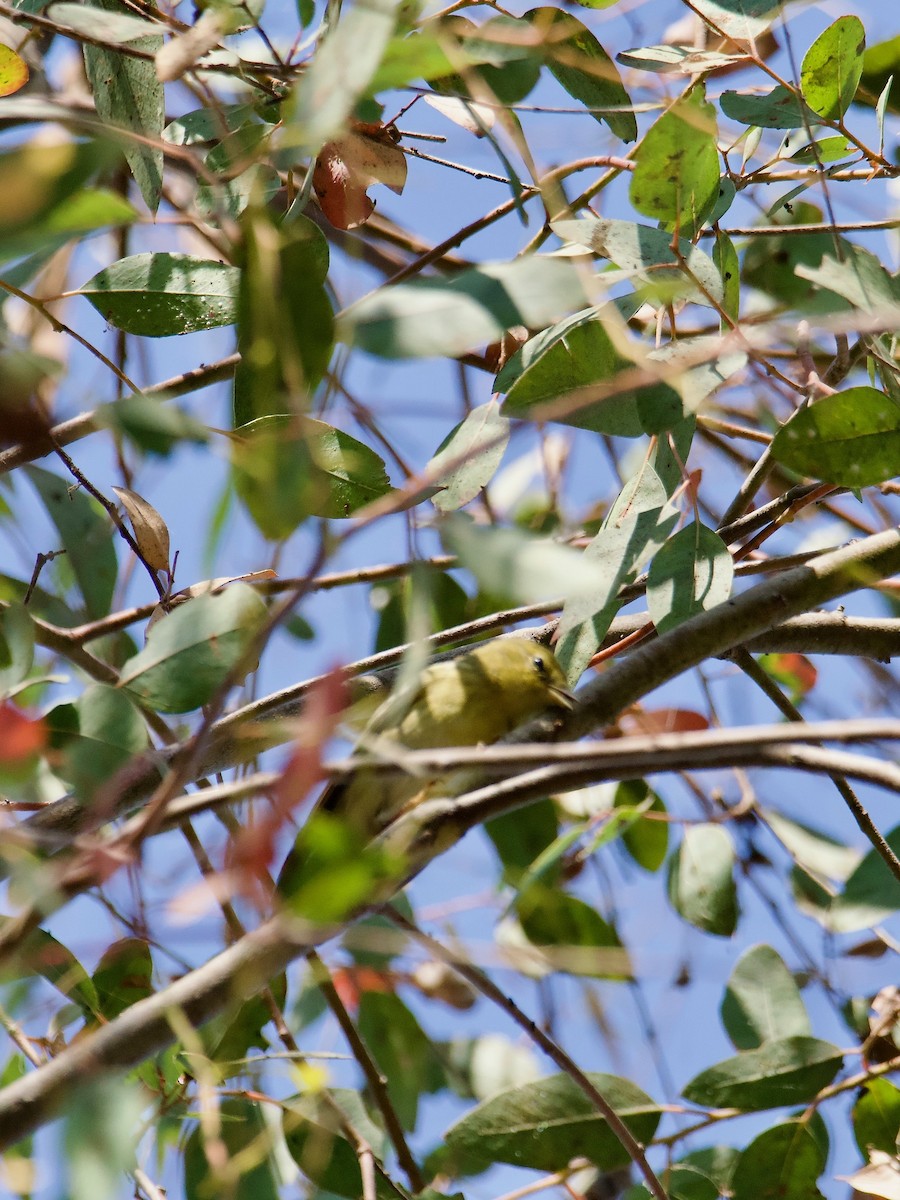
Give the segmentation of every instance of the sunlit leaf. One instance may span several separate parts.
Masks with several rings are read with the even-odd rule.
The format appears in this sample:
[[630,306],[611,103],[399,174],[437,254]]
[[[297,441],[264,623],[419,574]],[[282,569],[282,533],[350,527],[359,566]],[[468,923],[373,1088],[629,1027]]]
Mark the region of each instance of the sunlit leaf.
[[857,16],[841,16],[816,39],[805,55],[802,63],[800,85],[804,100],[814,112],[828,119],[841,118],[854,98],[863,70],[863,55],[866,48],[865,28]]
[[585,306],[583,279],[570,262],[532,256],[507,263],[486,264],[445,279],[425,279],[379,290],[347,310],[339,324],[338,337],[382,358],[424,357],[461,354],[480,345],[496,341],[506,330],[518,325],[540,329],[569,310]]
[[[153,62],[129,56],[103,46],[85,44],[83,48],[86,72],[99,114],[107,123],[139,136],[122,136],[122,147],[135,181],[148,208],[155,213],[159,204],[163,182],[163,151],[152,143],[160,139],[165,120],[165,106],[163,86],[156,75]],[[153,55],[163,46],[163,36],[146,36],[130,42],[130,47]],[[122,7],[117,0],[94,0],[94,7],[119,17]]]
[[20,90],[28,82],[29,76],[28,64],[12,49],[4,44],[0,43],[0,97],[9,96]]
[[209,701],[238,668],[243,670],[238,682],[254,664],[247,659],[248,650],[265,617],[266,605],[252,587],[237,582],[219,593],[199,596],[176,608],[150,630],[146,647],[123,666],[119,684],[141,703],[163,712],[187,712]]
[[[488,1166],[499,1161],[543,1171],[553,1171],[558,1163],[584,1156],[601,1168],[608,1169],[628,1163],[627,1153],[592,1103],[568,1076],[559,1074],[504,1091],[472,1109],[446,1131],[445,1138],[451,1153],[462,1154],[467,1163]],[[645,1093],[628,1080],[593,1072],[588,1077],[641,1143],[650,1141],[660,1119],[660,1110]]]
[[769,1108],[803,1103],[812,1099],[820,1089],[830,1083],[842,1066],[842,1054],[836,1046],[809,1036],[793,1036],[766,1042],[758,1048],[747,1051],[707,1069],[691,1081],[682,1091],[688,1101],[714,1107],[735,1107],[747,1111],[760,1111]]
[[883,482],[900,473],[900,404],[891,397],[871,387],[859,386],[824,397],[800,411],[778,431],[772,445],[772,456],[793,471],[849,488],[864,487]]
[[79,289],[106,320],[125,332],[152,337],[162,337],[203,330],[234,323],[237,313],[237,298],[240,273],[237,268],[217,261],[198,259],[189,255],[160,252],[136,254],[120,260],[98,273]]

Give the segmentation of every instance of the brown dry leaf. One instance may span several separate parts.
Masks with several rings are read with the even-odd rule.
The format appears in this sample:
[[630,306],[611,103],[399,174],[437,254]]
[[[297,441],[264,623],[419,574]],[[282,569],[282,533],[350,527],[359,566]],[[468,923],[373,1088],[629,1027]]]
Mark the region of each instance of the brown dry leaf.
[[322,211],[331,224],[340,229],[352,229],[366,222],[374,210],[375,205],[365,190],[374,183],[380,183],[399,195],[405,186],[407,175],[406,157],[396,144],[399,135],[395,129],[381,125],[357,123],[352,131],[324,146],[317,158],[313,176],[313,185]]
[[154,507],[137,493],[127,488],[113,487],[112,489],[120,500],[131,522],[137,544],[141,554],[149,566],[156,571],[168,571],[170,543],[169,534],[165,521]]

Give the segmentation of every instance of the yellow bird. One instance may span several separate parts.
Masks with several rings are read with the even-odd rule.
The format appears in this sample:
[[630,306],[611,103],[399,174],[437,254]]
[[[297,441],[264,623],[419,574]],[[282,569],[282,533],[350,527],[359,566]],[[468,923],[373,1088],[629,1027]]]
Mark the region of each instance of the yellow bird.
[[[433,664],[423,671],[418,684],[394,720],[382,723],[377,712],[363,733],[361,749],[388,756],[394,748],[401,763],[400,751],[473,746],[492,743],[545,711],[572,708],[573,700],[559,662],[549,649],[529,639],[520,637],[491,639],[455,659]],[[408,774],[362,770],[326,789],[315,810],[345,817],[366,838],[382,830],[415,799],[439,794],[436,780]],[[298,845],[303,833],[286,860],[279,877],[279,891],[290,893],[302,853]]]

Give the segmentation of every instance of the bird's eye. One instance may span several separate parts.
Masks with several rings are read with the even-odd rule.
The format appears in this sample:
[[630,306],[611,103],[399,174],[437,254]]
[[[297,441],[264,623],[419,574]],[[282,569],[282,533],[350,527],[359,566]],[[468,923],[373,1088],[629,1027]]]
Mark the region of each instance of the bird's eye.
[[533,659],[533,664],[539,675],[544,676],[547,671],[547,663],[541,656],[537,655]]

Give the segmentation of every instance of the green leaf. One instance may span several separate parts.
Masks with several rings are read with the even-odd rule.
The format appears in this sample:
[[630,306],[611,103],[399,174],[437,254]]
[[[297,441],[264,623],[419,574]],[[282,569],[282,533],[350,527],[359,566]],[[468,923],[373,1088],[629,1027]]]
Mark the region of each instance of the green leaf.
[[108,685],[92,684],[83,691],[75,705],[78,717],[78,729],[62,740],[61,775],[70,781],[80,801],[87,804],[96,797],[98,792],[128,760],[148,746],[148,735],[143,719],[128,696]]
[[682,842],[670,864],[668,887],[670,901],[678,913],[687,921],[701,930],[721,936],[730,936],[736,928],[738,913],[737,897],[733,874],[735,855],[730,836],[721,825],[701,824],[686,827]]
[[[607,330],[607,321],[611,321],[614,329],[635,312],[641,302],[635,295],[614,304],[621,317],[609,306],[597,306],[575,313],[533,337],[508,360],[495,379],[494,391],[508,393],[503,407],[506,413],[528,417],[532,407],[594,385],[608,383],[619,372],[635,365],[620,353]],[[584,401],[575,409],[558,418],[562,423],[609,435],[635,437],[647,431],[642,418],[642,400],[648,405],[665,391],[672,407],[681,415],[681,403],[677,393],[661,384],[652,384],[644,388],[591,402]]]
[[867,386],[859,386],[821,398],[800,411],[777,432],[770,451],[776,460],[797,473],[851,488],[864,487],[884,482],[900,473],[900,404],[882,392]]
[[[130,226],[138,215],[124,197],[100,187],[82,187],[74,194],[56,199],[41,212],[36,212],[31,221],[8,233],[0,216],[0,259],[18,257],[22,254],[49,254],[73,240],[115,226]],[[16,268],[4,269],[4,278],[20,288],[38,272],[34,270],[22,277],[23,264],[17,264]],[[44,192],[52,181],[45,178],[36,181],[33,189],[26,175],[22,180],[23,190]],[[0,162],[0,181],[8,163]]]
[[0,696],[6,697],[20,683],[27,677],[32,667],[34,656],[35,634],[34,624],[28,611],[22,604],[13,602],[0,612]]
[[863,1085],[853,1106],[852,1117],[855,1140],[862,1155],[867,1157],[871,1147],[891,1155],[896,1154],[898,1133],[900,1129],[900,1090],[886,1078],[875,1078],[869,1080]]
[[766,822],[797,863],[805,869],[819,874],[829,879],[845,881],[859,863],[861,855],[857,851],[807,825],[790,820],[774,810],[763,809],[762,813]]
[[[873,848],[865,856],[848,879],[842,893],[834,899],[830,907],[828,919],[830,927],[837,932],[852,932],[877,925],[900,909],[900,885],[878,852]],[[896,855],[900,855],[900,825],[885,836],[885,840]]]
[[654,556],[648,575],[647,594],[650,615],[658,633],[662,634],[694,616],[729,600],[734,572],[733,560],[721,538],[713,531],[697,522],[692,522],[669,538]]
[[833,1080],[843,1063],[840,1050],[829,1043],[811,1037],[796,1036],[767,1042],[762,1046],[721,1062],[697,1075],[683,1090],[684,1097],[691,1102],[711,1107],[733,1107],[747,1112],[806,1103]]
[[[545,50],[547,67],[568,94],[581,103],[597,121],[605,122],[616,137],[627,143],[637,139],[637,126],[634,114],[630,111],[631,101],[613,61],[590,30],[569,13],[549,6],[530,10],[525,19],[546,35]],[[601,0],[600,4],[586,6],[603,7],[615,0]]]
[[824,257],[834,250],[834,238],[829,232],[796,234],[789,231],[792,224],[816,224],[822,221],[822,211],[813,205],[802,202],[793,205],[790,214],[782,208],[775,218],[775,224],[786,226],[785,235],[753,237],[744,253],[742,278],[745,285],[756,288],[791,305],[807,301],[812,290],[803,275],[802,267],[818,268]]
[[718,200],[720,181],[719,157],[716,142],[715,108],[705,100],[705,90],[699,83],[683,98],[670,107],[644,135],[634,155],[637,165],[631,176],[629,191],[631,202],[638,211],[688,235],[701,228]]
[[517,325],[540,329],[570,310],[585,306],[585,297],[581,277],[572,263],[553,258],[530,256],[506,263],[486,264],[445,278],[421,280],[380,289],[347,310],[339,320],[338,338],[383,358],[455,356],[499,339],[505,331]]
[[[204,1024],[198,1032],[205,1052],[223,1078],[245,1073],[246,1065],[241,1063],[251,1049],[268,1050],[270,1043],[263,1030],[272,1019],[271,1006],[263,996],[256,995],[239,1004],[233,1004],[221,1014]],[[283,1009],[286,996],[286,979],[282,973],[270,982],[271,994],[278,1006]]]
[[200,595],[179,606],[156,623],[149,631],[145,648],[123,665],[119,684],[141,703],[158,711],[176,713],[191,711],[209,701],[239,665],[245,672],[253,665],[246,661],[247,652],[266,616],[266,605],[253,588],[235,582],[217,594]]
[[[818,264],[800,264],[797,269],[798,275],[814,284],[816,289],[825,289],[835,293],[863,312],[885,316],[885,308],[898,310],[896,314],[900,320],[900,283],[889,275],[876,255],[858,246],[848,243],[841,243],[841,259],[836,258],[833,252],[824,254]],[[824,311],[832,311],[834,306],[829,304]]]
[[494,847],[503,866],[505,881],[517,886],[524,872],[555,842],[559,829],[555,806],[551,800],[547,799],[528,804],[524,809],[503,814],[486,822],[484,828]]
[[669,503],[663,483],[650,467],[644,467],[625,485],[608,513],[600,530],[584,551],[584,564],[597,572],[601,582],[591,590],[580,589],[567,599],[559,625],[556,651],[571,683],[577,681],[600,644],[620,604],[618,594],[622,586],[635,578],[642,565],[668,537],[678,520],[678,511]]
[[742,954],[731,973],[721,1007],[722,1022],[737,1050],[753,1049],[769,1041],[789,1037],[810,1035],[812,1031],[803,1000],[793,976],[775,950],[765,944],[751,947]]
[[602,218],[551,221],[553,232],[564,241],[584,246],[614,263],[642,294],[652,298],[671,300],[689,298],[698,303],[709,304],[708,296],[720,303],[723,296],[721,275],[710,257],[686,239],[677,239],[677,256],[672,250],[673,236],[665,230],[622,220]]
[[[349,1090],[330,1088],[328,1098],[309,1094],[285,1102],[282,1113],[284,1135],[291,1156],[305,1176],[323,1191],[358,1200],[364,1190],[356,1148],[345,1138],[339,1116],[334,1109],[335,1103],[343,1111],[357,1135],[363,1137],[379,1162],[386,1157],[388,1146],[385,1136],[368,1114],[359,1095]],[[375,1191],[379,1200],[397,1200],[397,1193],[380,1170],[375,1170]]]
[[[153,61],[135,58],[103,47],[84,44],[83,49],[86,69],[98,114],[109,125],[137,135],[141,139],[159,140],[165,123],[164,89],[157,77]],[[124,154],[143,198],[152,213],[156,212],[162,191],[164,158],[162,149],[126,135],[122,137]],[[147,36],[130,42],[131,47],[154,55],[163,45],[163,36]],[[95,0],[94,6],[104,12],[120,16],[125,6],[117,0]]]
[[[97,991],[93,982],[80,962],[66,946],[42,928],[37,928],[28,934],[16,956],[10,959],[0,967],[0,978],[4,983],[37,975],[45,979],[67,998],[78,1006],[85,1017],[90,1018],[99,1012]],[[0,917],[0,930],[12,919]]]
[[90,617],[98,618],[108,615],[117,577],[117,560],[109,516],[95,500],[77,487],[41,468],[30,466],[25,468],[27,476],[35,487],[60,536]]
[[219,141],[223,136],[259,119],[256,106],[246,103],[238,103],[194,110],[177,117],[166,126],[162,135],[164,139],[174,145],[193,145]]
[[93,982],[97,990],[100,1013],[106,1022],[113,1020],[133,1004],[153,994],[152,978],[153,966],[149,945],[146,940],[135,937],[128,937],[113,943],[104,953],[93,975]]
[[723,115],[742,124],[759,128],[795,130],[818,123],[816,114],[806,108],[795,92],[779,84],[769,92],[761,95],[727,91],[723,92],[720,98],[720,105]]
[[243,218],[245,267],[241,277],[238,325],[238,348],[241,354],[234,381],[234,426],[244,426],[257,419],[305,408],[327,368],[334,342],[334,314],[324,286],[329,266],[329,250],[323,234],[307,217],[299,217],[286,229],[279,229],[270,213],[253,206]]
[[339,21],[331,26],[307,69],[301,75],[288,110],[282,145],[295,147],[306,154],[315,155],[327,141],[341,132],[352,113],[356,100],[364,94],[379,65],[395,31],[400,6],[397,0],[366,0],[341,14]]
[[529,941],[539,948],[554,970],[578,976],[622,980],[630,977],[629,959],[615,928],[587,903],[557,888],[534,882],[517,896],[515,908],[521,927]]
[[661,797],[642,780],[626,780],[617,784],[613,801],[614,812],[618,814],[631,810],[635,818],[625,824],[621,837],[623,845],[633,860],[646,871],[655,872],[663,865],[668,849],[668,822],[664,819],[653,819],[642,814],[653,813],[665,817],[667,810]]
[[440,446],[425,469],[433,486],[442,488],[431,500],[440,512],[449,512],[459,508],[473,500],[493,477],[504,455],[509,438],[510,421],[500,414],[498,401],[492,400],[471,411],[462,423],[455,427]]
[[[713,254],[713,261],[721,274],[723,291],[722,306],[727,317],[737,323],[740,311],[741,281],[739,257],[732,241],[722,230],[717,230]],[[728,329],[728,322],[723,319],[721,323],[723,333]]]
[[310,515],[342,520],[392,489],[382,460],[368,445],[325,423],[305,417],[277,416],[262,418],[238,430],[232,445],[232,470],[235,488],[263,534],[274,541],[286,538]]
[[533,604],[555,597],[590,592],[603,585],[603,573],[579,552],[549,540],[532,537],[518,529],[478,526],[464,516],[450,517],[441,526],[442,539],[450,551],[458,555],[461,565],[471,571],[483,589],[492,595],[519,604]]
[[357,1023],[360,1034],[385,1080],[391,1102],[404,1129],[411,1130],[416,1128],[420,1094],[439,1091],[445,1082],[445,1076],[431,1041],[407,1006],[394,994],[364,990],[360,1000]]
[[240,1157],[243,1165],[240,1171],[229,1171],[227,1184],[211,1165],[206,1153],[203,1132],[199,1126],[193,1130],[184,1147],[184,1194],[191,1198],[228,1194],[230,1200],[278,1200],[281,1193],[281,1173],[276,1163],[274,1136],[265,1119],[261,1105],[242,1096],[226,1096],[218,1102],[219,1127],[217,1131],[226,1155],[226,1166]]
[[843,116],[855,96],[863,71],[863,57],[866,47],[865,28],[857,16],[840,16],[814,41],[802,61],[800,87],[805,101],[814,112],[827,119],[835,119]]
[[[900,76],[900,34],[867,49],[863,57],[863,68],[859,88],[855,98],[857,102],[874,107],[880,98],[884,97],[884,103],[891,112],[896,113],[900,112],[900,96],[898,96],[897,80]],[[889,86],[891,91],[885,92]]]
[[95,411],[95,420],[99,426],[111,429],[128,438],[144,453],[166,458],[181,441],[204,445],[209,437],[208,428],[175,404],[166,404],[154,396],[131,394],[122,397],[114,403],[99,406]]
[[143,1133],[142,1111],[145,1101],[141,1091],[131,1079],[113,1076],[90,1078],[90,1072],[85,1072],[86,1077],[66,1093],[64,1140],[59,1153],[65,1165],[67,1200],[95,1200],[99,1197],[114,1196],[120,1187],[122,1175],[134,1167],[137,1145]]
[[98,273],[79,290],[106,320],[125,332],[150,337],[162,337],[203,330],[234,323],[237,318],[237,301],[240,273],[237,268],[216,261],[200,259],[189,255],[160,252],[135,254],[118,261]]
[[822,1200],[822,1194],[816,1186],[816,1181],[825,1170],[826,1158],[809,1127],[799,1121],[792,1121],[774,1127],[763,1132],[745,1149],[736,1163],[732,1177],[732,1200]]
[[[501,1092],[470,1111],[446,1131],[445,1140],[452,1154],[463,1155],[467,1164],[481,1164],[481,1170],[500,1162],[543,1171],[554,1171],[573,1158],[585,1157],[605,1171],[626,1165],[630,1159],[591,1101],[568,1076],[558,1074]],[[587,1077],[622,1119],[639,1142],[646,1144],[652,1139],[660,1119],[660,1109],[642,1090],[628,1080],[606,1074],[590,1073]]]
[[690,1153],[673,1165],[665,1178],[667,1193],[671,1200],[717,1200],[721,1195],[731,1195],[731,1181],[734,1169],[739,1157],[739,1151],[731,1147],[720,1145]]

